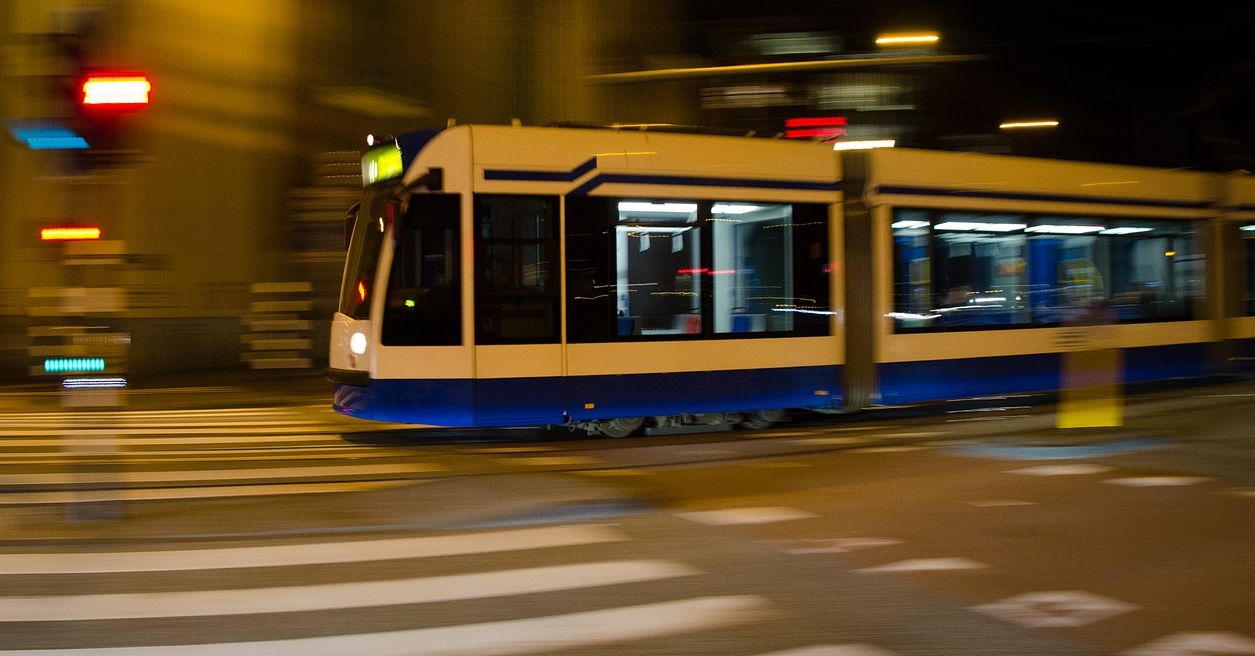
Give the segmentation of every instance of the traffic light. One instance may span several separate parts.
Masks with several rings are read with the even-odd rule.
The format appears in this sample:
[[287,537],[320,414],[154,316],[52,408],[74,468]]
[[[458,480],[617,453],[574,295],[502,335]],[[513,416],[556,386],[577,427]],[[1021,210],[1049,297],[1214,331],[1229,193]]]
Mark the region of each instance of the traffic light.
[[82,93],[80,104],[85,112],[93,112],[97,115],[111,114],[138,110],[148,105],[151,85],[147,75],[142,73],[96,72],[85,75],[80,88]]
[[106,152],[114,153],[125,149],[123,130],[128,115],[144,109],[149,105],[152,86],[147,75],[141,72],[110,70],[95,70],[82,73],[77,89],[76,117],[80,133],[85,138],[91,151],[83,155],[99,158]]

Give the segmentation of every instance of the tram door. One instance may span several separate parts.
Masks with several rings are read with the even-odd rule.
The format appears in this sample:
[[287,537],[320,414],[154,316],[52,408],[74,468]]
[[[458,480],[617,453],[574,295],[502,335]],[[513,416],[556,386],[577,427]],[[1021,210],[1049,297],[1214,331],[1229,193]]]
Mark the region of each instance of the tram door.
[[562,421],[562,348],[560,342],[560,281],[558,229],[559,197],[551,196],[476,194],[473,212],[474,248],[474,318],[477,422],[484,425],[557,423]]

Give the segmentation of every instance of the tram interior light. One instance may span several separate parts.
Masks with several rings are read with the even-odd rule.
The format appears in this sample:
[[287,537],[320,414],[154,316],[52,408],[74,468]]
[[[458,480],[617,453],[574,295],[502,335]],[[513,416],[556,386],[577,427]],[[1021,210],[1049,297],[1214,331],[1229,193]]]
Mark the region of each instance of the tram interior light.
[[944,222],[935,226],[935,230],[998,232],[1008,232],[1026,229],[1027,224],[1009,223],[956,222]]
[[618,211],[623,212],[654,213],[689,213],[696,212],[697,208],[697,204],[693,203],[658,203],[642,202],[624,201],[618,203]]
[[1050,234],[1065,234],[1074,235],[1087,234],[1105,231],[1105,226],[1083,225],[1038,225],[1026,228],[1026,232]]

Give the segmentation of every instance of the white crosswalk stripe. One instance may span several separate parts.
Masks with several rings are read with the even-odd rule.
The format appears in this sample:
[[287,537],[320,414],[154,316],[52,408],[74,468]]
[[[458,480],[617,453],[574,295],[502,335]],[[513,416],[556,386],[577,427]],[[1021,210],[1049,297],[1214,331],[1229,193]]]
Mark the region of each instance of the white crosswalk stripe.
[[232,615],[320,610],[438,602],[556,591],[695,575],[701,572],[693,568],[665,561],[613,561],[434,577],[335,584],[201,591],[116,594],[35,596],[0,599],[0,620],[37,622]]
[[[687,636],[782,618],[785,611],[765,595],[721,590],[721,579],[669,555],[662,557],[606,557],[606,550],[631,539],[621,529],[607,525],[585,524],[364,540],[157,550],[0,553],[0,574],[37,577],[43,589],[76,590],[82,578],[94,594],[23,593],[0,600],[0,656],[121,656],[335,654],[410,655],[545,654],[567,649],[591,650],[649,640],[684,640]],[[786,653],[860,656],[890,653],[865,645],[815,645],[802,642]],[[352,622],[300,621],[305,614],[350,613],[355,610],[376,610],[364,630],[354,631]],[[509,566],[514,559],[493,556],[524,553],[550,561],[530,566]],[[342,574],[350,563],[375,572],[364,580],[344,582]],[[461,604],[448,625],[440,622],[446,604]],[[431,574],[421,563],[438,557],[444,570]],[[545,606],[537,606],[528,595],[550,595]],[[316,579],[337,572],[340,579],[320,584]],[[623,545],[618,550],[640,553],[641,545]],[[37,647],[23,644],[22,635],[35,636]],[[261,578],[281,585],[248,585]],[[270,628],[282,616],[287,629]],[[396,610],[412,605],[422,605],[422,611]],[[100,634],[102,625],[117,628]],[[675,580],[669,589],[655,587]]]
[[106,501],[136,501],[329,493],[379,488],[377,478],[414,479],[445,470],[439,465],[414,461],[415,451],[353,444],[340,436],[346,428],[361,429],[361,424],[339,416],[325,408],[287,407],[197,409],[189,410],[0,413],[0,490],[0,507]]
[[178,571],[336,564],[488,553],[612,542],[624,540],[623,534],[609,527],[590,525],[549,527],[423,537],[268,546],[152,551],[68,553],[0,553],[0,574],[64,574]]
[[370,654],[374,656],[428,656],[532,654],[696,631],[761,619],[769,615],[770,605],[764,598],[751,595],[706,597],[560,615],[433,628],[309,638],[229,643],[112,648],[0,651],[0,656],[203,656],[223,654],[238,656],[270,656],[282,654],[301,654],[305,656],[340,656],[344,654]]

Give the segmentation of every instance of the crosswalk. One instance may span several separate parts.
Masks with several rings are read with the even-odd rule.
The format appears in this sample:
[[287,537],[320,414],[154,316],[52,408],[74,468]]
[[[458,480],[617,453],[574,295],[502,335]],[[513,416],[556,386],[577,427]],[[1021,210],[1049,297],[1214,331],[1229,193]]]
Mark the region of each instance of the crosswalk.
[[[118,550],[0,551],[0,656],[109,656],[334,654],[429,655],[592,653],[655,653],[660,644],[672,645],[670,653],[743,655],[796,654],[866,656],[892,653],[869,645],[807,644],[782,645],[770,627],[788,618],[786,608],[768,596],[738,589],[697,565],[635,540],[623,528],[595,523],[401,537],[241,546],[204,546]],[[756,635],[775,646],[759,651],[751,646]]]
[[[0,414],[0,507],[99,501],[150,500],[312,494],[375,489],[443,473],[443,466],[417,456],[415,450],[353,444],[341,438],[343,433],[364,430],[361,421],[344,418],[321,406],[219,408],[194,410],[114,410],[83,412],[28,412]],[[365,428],[392,428],[387,425],[370,425]]]

